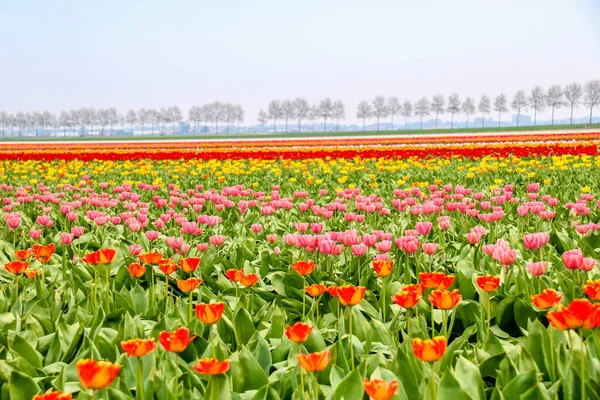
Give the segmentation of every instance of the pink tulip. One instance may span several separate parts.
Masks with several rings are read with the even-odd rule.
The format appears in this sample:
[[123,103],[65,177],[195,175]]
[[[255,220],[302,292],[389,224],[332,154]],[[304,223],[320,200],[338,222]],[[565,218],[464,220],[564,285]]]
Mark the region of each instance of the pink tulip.
[[39,239],[41,235],[41,230],[31,229],[29,232],[31,239]]
[[378,239],[378,238],[376,235],[372,234],[363,234],[362,239],[363,243],[367,246],[369,247],[373,247],[376,243]]
[[196,248],[201,252],[202,252],[206,251],[208,247],[208,243],[198,243],[197,245],[196,243]]
[[180,249],[184,242],[182,237],[178,237],[178,238],[172,236],[168,236],[165,240],[168,246],[173,250],[175,250]]
[[493,257],[498,261],[505,266],[512,265],[516,260],[516,251],[497,246],[494,252]]
[[384,254],[378,254],[374,255],[373,260],[381,260],[388,261],[389,259],[389,255],[386,253],[382,253]]
[[579,268],[581,270],[587,272],[592,270],[596,264],[596,260],[594,258],[586,257],[587,258],[583,258],[582,262]]
[[276,234],[267,234],[266,237],[268,242],[271,243],[275,243],[278,239],[278,235]]
[[389,240],[382,240],[381,242],[377,243],[377,250],[381,253],[386,253],[390,251],[392,246],[392,242]]
[[307,223],[295,223],[294,225],[296,230],[301,233],[307,232],[309,224]]
[[281,253],[281,249],[279,247],[275,247],[274,249],[274,253],[279,256]]
[[252,232],[254,232],[256,234],[260,233],[262,230],[262,225],[260,224],[252,224],[251,227]]
[[223,244],[225,241],[226,237],[223,235],[214,235],[209,238],[209,240],[210,244],[215,247],[216,247]]
[[423,243],[422,245],[422,249],[424,253],[428,255],[432,255],[435,254],[438,248],[438,244],[436,243]]
[[537,262],[529,263],[527,266],[528,270],[530,271],[533,276],[539,276],[543,275],[546,271],[548,263],[544,261],[540,261],[542,262]]
[[351,246],[352,252],[352,254],[356,257],[361,257],[365,255],[368,249],[368,248],[365,244],[361,243],[359,244],[353,245]]
[[85,231],[85,228],[82,226],[75,226],[71,228],[71,232],[75,237],[79,237],[83,235]]
[[417,222],[415,228],[419,235],[428,235],[431,231],[433,226],[431,222]]
[[580,249],[575,249],[564,252],[562,256],[563,262],[566,268],[572,270],[579,269],[583,262],[583,255]]
[[523,237],[524,245],[526,249],[531,250],[539,249],[541,247],[545,244],[544,241],[545,237],[543,233],[534,233],[530,234],[525,234]]
[[482,237],[483,236],[479,233],[475,231],[472,231],[466,234],[466,236],[469,243],[473,245],[478,243],[481,241]]
[[323,224],[319,223],[311,223],[310,226],[311,231],[316,234],[318,234],[322,232],[323,228]]
[[61,233],[60,235],[61,243],[64,245],[68,245],[72,243],[74,239],[74,235],[70,233]]
[[404,251],[408,253],[415,253],[418,249],[419,245],[419,241],[417,237],[411,236],[404,236],[397,238],[395,241],[396,246],[400,248]]
[[136,244],[132,244],[128,246],[130,254],[133,256],[136,256],[142,253],[143,249],[141,245]]
[[318,247],[319,251],[323,254],[331,254],[332,250],[335,245],[335,243],[333,240],[325,239],[324,240],[320,240],[318,243]]
[[153,241],[157,240],[160,234],[160,232],[152,230],[145,232],[145,237],[146,237],[148,241]]

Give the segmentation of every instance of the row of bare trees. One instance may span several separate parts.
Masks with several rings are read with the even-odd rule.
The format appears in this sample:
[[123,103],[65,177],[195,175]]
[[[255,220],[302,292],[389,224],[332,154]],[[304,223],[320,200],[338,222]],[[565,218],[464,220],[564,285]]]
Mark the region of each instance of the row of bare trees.
[[302,97],[298,97],[294,99],[278,100],[274,100],[269,103],[266,111],[262,109],[259,111],[257,120],[262,126],[263,132],[266,121],[273,120],[273,131],[277,130],[276,126],[277,120],[281,120],[285,121],[285,132],[288,132],[288,126],[290,121],[297,121],[298,127],[298,131],[301,131],[302,121],[308,120],[312,120],[314,126],[314,121],[318,118],[323,118],[324,122],[324,130],[327,131],[327,120],[335,120],[337,130],[339,131],[339,121],[345,119],[345,104],[340,100],[333,100],[329,97],[322,100],[317,104],[310,105],[306,99]]
[[[159,127],[159,134],[166,134],[170,126],[172,135],[177,132],[177,127],[184,119],[181,109],[177,106],[158,109],[149,108],[131,109],[123,114],[119,113],[115,107],[98,109],[90,108],[85,108],[63,111],[56,115],[48,111],[27,113],[21,112],[10,114],[0,111],[0,128],[4,137],[8,129],[14,137],[16,131],[20,137],[25,132],[34,132],[36,136],[42,135],[47,136],[51,130],[57,135],[62,129],[63,137],[69,131],[74,135],[94,134],[94,128],[100,128],[99,135],[101,136],[114,134],[114,128],[129,126],[133,134],[135,127],[141,127],[142,135],[146,132],[145,128],[150,124],[150,134],[154,135],[155,127]],[[241,105],[217,101],[201,106],[192,106],[188,112],[188,120],[194,124],[194,131],[199,123],[204,122],[206,131],[208,122],[214,122],[218,133],[219,122],[226,123],[226,132],[230,131],[230,124],[237,123],[238,133],[240,125],[244,118],[244,111]]]
[[[392,129],[394,125],[394,117],[399,116],[404,117],[405,129],[408,123],[408,118],[415,116],[420,119],[421,129],[423,128],[423,118],[432,114],[435,115],[435,127],[437,128],[440,115],[448,113],[451,117],[451,128],[454,128],[454,116],[460,113],[465,114],[468,129],[469,117],[479,111],[482,116],[481,120],[482,126],[485,126],[485,116],[493,110],[498,113],[498,126],[500,126],[502,114],[509,111],[508,100],[504,94],[497,95],[493,101],[486,95],[482,95],[477,105],[471,96],[461,100],[458,94],[452,93],[447,99],[442,95],[434,95],[431,101],[425,96],[413,104],[409,101],[400,102],[397,97],[376,96],[372,101],[362,101],[358,104],[356,118],[363,120],[363,129],[364,131],[366,119],[375,118],[378,131],[381,119],[390,117]],[[573,110],[581,105],[585,106],[589,111],[589,123],[592,124],[593,111],[595,107],[600,104],[600,80],[590,80],[583,85],[576,83],[567,84],[564,88],[559,85],[552,85],[547,92],[540,86],[534,87],[529,94],[520,89],[514,96],[509,106],[517,113],[517,127],[519,125],[521,113],[531,108],[534,114],[534,125],[537,125],[537,114],[549,107],[551,111],[553,126],[555,110],[567,106],[570,110],[570,122],[573,123]]]

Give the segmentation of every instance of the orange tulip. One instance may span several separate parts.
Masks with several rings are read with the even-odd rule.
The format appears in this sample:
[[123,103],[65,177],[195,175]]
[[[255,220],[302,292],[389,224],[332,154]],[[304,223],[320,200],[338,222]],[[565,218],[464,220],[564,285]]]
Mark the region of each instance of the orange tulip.
[[184,327],[182,327],[170,332],[166,331],[162,331],[159,336],[159,341],[166,351],[178,353],[184,351],[191,342],[195,339],[196,335],[190,338],[190,330]]
[[243,286],[250,287],[248,286],[253,286],[257,283],[259,279],[258,275],[254,273],[249,273],[251,274],[243,274],[241,278],[240,277],[240,282]]
[[195,311],[198,318],[202,323],[210,325],[218,322],[221,318],[224,311],[224,304],[225,303],[221,302],[207,304],[205,303],[197,304],[195,307]]
[[25,275],[30,279],[35,279],[37,276],[42,275],[43,271],[42,269],[37,269],[33,270],[29,270],[25,271]]
[[285,333],[287,337],[291,340],[296,343],[303,343],[308,337],[312,331],[313,326],[302,322],[297,322],[291,326],[287,325]]
[[589,298],[595,301],[600,301],[600,280],[596,280],[594,281],[587,281],[587,283],[583,286],[584,291]]
[[49,261],[53,254],[55,250],[55,246],[52,242],[51,244],[44,246],[37,244],[33,244],[32,249],[33,253],[38,261],[44,263]]
[[196,364],[192,366],[194,370],[201,374],[208,375],[214,375],[226,373],[230,368],[230,360],[220,361],[214,358],[205,358],[207,359],[198,360]]
[[345,306],[353,306],[361,302],[364,298],[366,288],[362,286],[356,286],[345,284],[337,288],[337,293],[340,303]]
[[195,290],[203,281],[196,277],[192,277],[185,280],[177,280],[177,285],[180,290],[185,292],[189,292]]
[[436,308],[444,310],[452,309],[461,301],[462,297],[457,288],[453,291],[439,290],[435,290],[430,293],[428,297],[430,301]]
[[29,263],[24,261],[13,261],[4,265],[5,269],[9,272],[16,275],[21,274],[29,267]]
[[127,268],[131,276],[135,278],[138,278],[144,275],[146,271],[145,267],[137,263],[131,263]]
[[136,338],[126,341],[121,341],[121,346],[126,353],[133,357],[141,357],[146,355],[154,351],[157,345],[154,340],[154,337],[148,340]]
[[442,336],[437,336],[432,339],[428,339],[424,340],[417,338],[413,339],[413,351],[415,355],[421,360],[427,362],[433,362],[441,359],[445,353],[447,342],[446,338]]
[[157,265],[160,261],[162,258],[162,254],[159,252],[148,252],[141,254],[138,256],[139,260],[143,262],[143,263]]
[[299,274],[303,276],[308,275],[312,273],[316,267],[315,263],[312,261],[297,261],[297,262],[293,264],[292,269],[293,269]]
[[201,259],[197,257],[191,257],[187,258],[182,258],[179,260],[179,264],[181,268],[184,272],[191,273],[195,271],[198,267],[200,263]]
[[331,358],[331,354],[329,350],[322,350],[324,351],[314,353],[306,354],[299,354],[296,356],[299,363],[305,371],[310,372],[322,371],[326,368],[329,363]]
[[425,288],[432,289],[445,290],[449,288],[455,280],[455,276],[449,276],[441,272],[437,272],[429,273],[424,272],[419,274],[420,279]]
[[337,297],[337,286],[333,285],[331,285],[327,287],[326,290],[331,296],[336,297]]
[[234,282],[239,282],[241,279],[243,275],[243,270],[229,269],[225,272],[226,277],[231,281]]
[[557,311],[551,311],[547,313],[547,318],[550,324],[557,329],[562,330],[569,330],[584,327],[584,326],[594,310],[594,306],[588,299],[573,299],[566,308],[560,304]]
[[538,308],[543,309],[547,309],[552,308],[558,304],[561,300],[563,296],[562,294],[557,292],[554,289],[548,288],[543,290],[541,294],[531,296],[531,300],[534,305]]
[[101,249],[97,251],[99,253],[98,258],[99,264],[103,265],[107,265],[112,264],[116,255],[116,250],[109,248],[105,248],[107,249]]
[[402,291],[406,291],[413,292],[421,296],[424,294],[425,290],[425,286],[421,283],[416,283],[418,284],[413,284],[405,285],[402,289]]
[[25,260],[29,258],[31,255],[31,251],[30,249],[27,249],[23,250],[15,250],[14,253],[17,258],[21,260]]
[[389,383],[383,380],[379,379],[374,379],[370,380],[366,377],[363,382],[363,386],[365,391],[369,397],[373,400],[388,400],[392,398],[397,390],[399,386],[398,382],[395,380],[393,380]]
[[500,284],[500,278],[499,276],[487,275],[483,275],[485,276],[480,276],[476,278],[477,285],[484,291],[487,292],[492,292],[498,289],[498,288]]
[[168,275],[174,272],[177,268],[177,264],[174,263],[173,259],[163,259],[158,262],[159,268],[164,274]]
[[585,329],[594,329],[600,327],[600,303],[595,303],[589,317],[586,321],[585,325],[584,326]]
[[414,291],[402,290],[402,291],[394,294],[391,298],[393,302],[403,308],[408,309],[414,307],[420,301],[421,297],[418,293]]
[[76,366],[81,384],[84,388],[96,390],[103,389],[110,385],[119,373],[121,366],[118,364],[114,364],[108,361],[96,361],[92,359],[82,359],[77,362]]
[[72,398],[72,394],[70,393],[66,393],[59,391],[55,391],[51,392],[48,392],[42,395],[38,395],[34,396],[32,400],[71,400]]
[[322,295],[326,290],[326,286],[323,284],[313,284],[306,287],[305,290],[311,297],[316,297]]
[[390,275],[392,271],[392,269],[394,262],[390,260],[375,260],[373,263],[373,267],[378,277],[386,277]]

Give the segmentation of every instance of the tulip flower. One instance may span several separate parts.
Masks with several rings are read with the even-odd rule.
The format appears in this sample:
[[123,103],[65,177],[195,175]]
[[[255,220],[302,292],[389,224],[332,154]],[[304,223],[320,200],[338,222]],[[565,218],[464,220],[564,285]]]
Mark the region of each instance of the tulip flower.
[[38,276],[42,275],[43,274],[43,270],[41,269],[36,269],[34,270],[29,270],[25,271],[25,275],[30,279],[34,279]]
[[14,253],[16,257],[20,260],[27,260],[31,255],[32,254],[31,249],[26,249],[24,250],[15,250]]
[[77,361],[76,366],[80,381],[83,388],[87,389],[98,390],[106,388],[111,385],[111,384],[119,373],[121,367],[119,364],[115,364],[108,361],[96,361],[92,359],[84,359]]
[[547,317],[550,324],[557,329],[562,330],[570,330],[584,327],[588,319],[591,315],[594,309],[594,305],[587,299],[573,299],[566,308],[560,304],[557,311],[551,311],[547,313]]
[[131,276],[135,278],[139,278],[144,275],[146,271],[145,267],[139,264],[135,263],[131,263],[127,268]]
[[430,289],[446,290],[451,286],[455,279],[455,276],[450,276],[445,274],[441,272],[434,272],[430,273],[424,272],[419,274],[419,278],[424,287]]
[[242,276],[243,276],[243,270],[229,269],[225,272],[226,277],[231,281],[234,282],[238,282],[240,281]]
[[302,322],[297,322],[291,326],[287,325],[285,332],[286,336],[292,341],[299,344],[304,342],[308,337],[313,330],[313,326]]
[[36,244],[32,245],[32,251],[36,258],[39,262],[44,263],[48,262],[54,253],[55,249],[55,246],[52,242],[48,245],[44,246]]
[[170,352],[177,353],[184,351],[188,346],[196,337],[196,335],[190,337],[190,332],[186,327],[182,327],[170,332],[166,331],[162,331],[159,336],[159,341],[166,351]]
[[580,249],[575,249],[568,251],[564,252],[562,256],[563,262],[566,268],[572,270],[579,269],[583,262],[583,255]]
[[226,360],[220,361],[215,358],[206,358],[198,361],[197,360],[197,364],[193,365],[193,369],[197,372],[204,375],[214,375],[223,374],[227,372],[230,368],[230,360]]
[[192,277],[185,280],[177,280],[177,287],[183,292],[189,292],[188,311],[188,321],[191,321],[192,317],[193,309],[193,291],[204,281],[196,277]]
[[447,345],[447,341],[446,337],[437,336],[432,339],[423,340],[419,338],[414,338],[412,344],[413,352],[418,359],[431,364],[431,376],[432,398],[436,399],[435,373],[434,368],[434,362],[440,360],[444,355]]
[[541,262],[537,262],[529,263],[527,266],[528,269],[533,276],[539,276],[543,275],[546,271],[548,264],[548,263],[544,261],[539,261]]
[[182,270],[187,273],[193,273],[198,267],[200,263],[201,259],[197,257],[190,257],[188,258],[183,258],[179,259],[179,264]]
[[292,265],[292,269],[302,276],[304,276],[308,275],[312,273],[316,267],[315,263],[312,261],[297,261]]
[[421,298],[421,295],[414,291],[406,290],[403,289],[402,291],[395,293],[392,297],[392,301],[396,304],[403,308],[408,309],[412,308],[417,305]]
[[389,382],[379,379],[374,379],[370,380],[366,377],[363,382],[363,387],[366,393],[370,399],[375,400],[390,400],[394,395],[399,387],[399,383],[395,380]]
[[220,320],[222,315],[224,311],[224,302],[216,302],[218,303],[213,303],[205,304],[207,303],[196,304],[195,309],[196,315],[201,322],[205,324],[210,325],[214,324]]
[[249,287],[253,286],[259,281],[259,277],[258,275],[254,273],[249,273],[251,274],[243,274],[240,279],[240,283],[244,286]]
[[542,293],[535,295],[531,296],[531,301],[537,308],[542,309],[547,309],[552,308],[558,304],[561,300],[563,296],[562,294],[557,292],[554,289],[548,288],[542,291]]
[[299,363],[305,371],[310,372],[316,372],[321,371],[325,369],[329,363],[331,358],[331,354],[329,350],[322,350],[324,351],[307,354],[299,354],[296,356]]
[[162,253],[158,252],[148,252],[141,254],[138,256],[139,260],[146,264],[154,265],[158,265],[158,264],[162,258]]
[[51,391],[53,392],[48,392],[42,395],[36,395],[31,399],[34,400],[71,400],[72,398],[72,394],[70,393],[66,393],[59,391]]
[[141,357],[146,355],[154,351],[157,345],[152,337],[150,340],[136,338],[126,341],[121,341],[121,346],[126,353],[133,357]]
[[352,307],[361,302],[364,298],[366,288],[362,286],[354,286],[345,284],[337,288],[337,296],[339,300],[342,305],[350,307],[349,312],[349,327],[350,349],[351,362],[352,370],[354,367],[354,358],[353,347],[352,340],[353,342],[353,337],[352,333],[353,329],[352,317],[353,313]]
[[390,275],[392,271],[392,268],[394,263],[393,261],[377,260],[373,262],[373,267],[378,277],[386,277]]
[[596,280],[594,281],[587,281],[587,282],[583,287],[585,294],[592,300],[596,301],[600,301],[600,280]]
[[25,272],[29,266],[29,263],[25,261],[13,261],[8,263],[7,262],[4,266],[4,267],[7,271],[15,275],[17,275],[21,274]]
[[326,286],[323,284],[313,284],[305,287],[305,292],[311,296],[312,297],[317,297],[323,294],[326,290]]
[[430,293],[428,297],[432,305],[437,308],[442,310],[443,323],[444,333],[444,337],[448,338],[447,327],[447,310],[451,309],[457,306],[460,301],[461,301],[462,297],[458,289],[453,290],[452,292],[444,290],[435,290]]
[[480,276],[476,278],[477,285],[485,292],[492,292],[498,289],[498,288],[500,284],[500,278],[499,276],[487,275],[483,275],[485,276]]

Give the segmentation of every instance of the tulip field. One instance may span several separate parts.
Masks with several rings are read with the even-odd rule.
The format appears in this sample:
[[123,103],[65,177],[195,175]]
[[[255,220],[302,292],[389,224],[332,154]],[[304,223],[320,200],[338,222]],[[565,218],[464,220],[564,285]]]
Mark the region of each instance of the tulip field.
[[0,150],[0,399],[203,399],[266,400],[289,399],[375,400],[466,399],[600,399],[600,154],[598,133],[559,133],[553,135],[505,136],[346,138],[325,140],[50,144],[5,144]]

